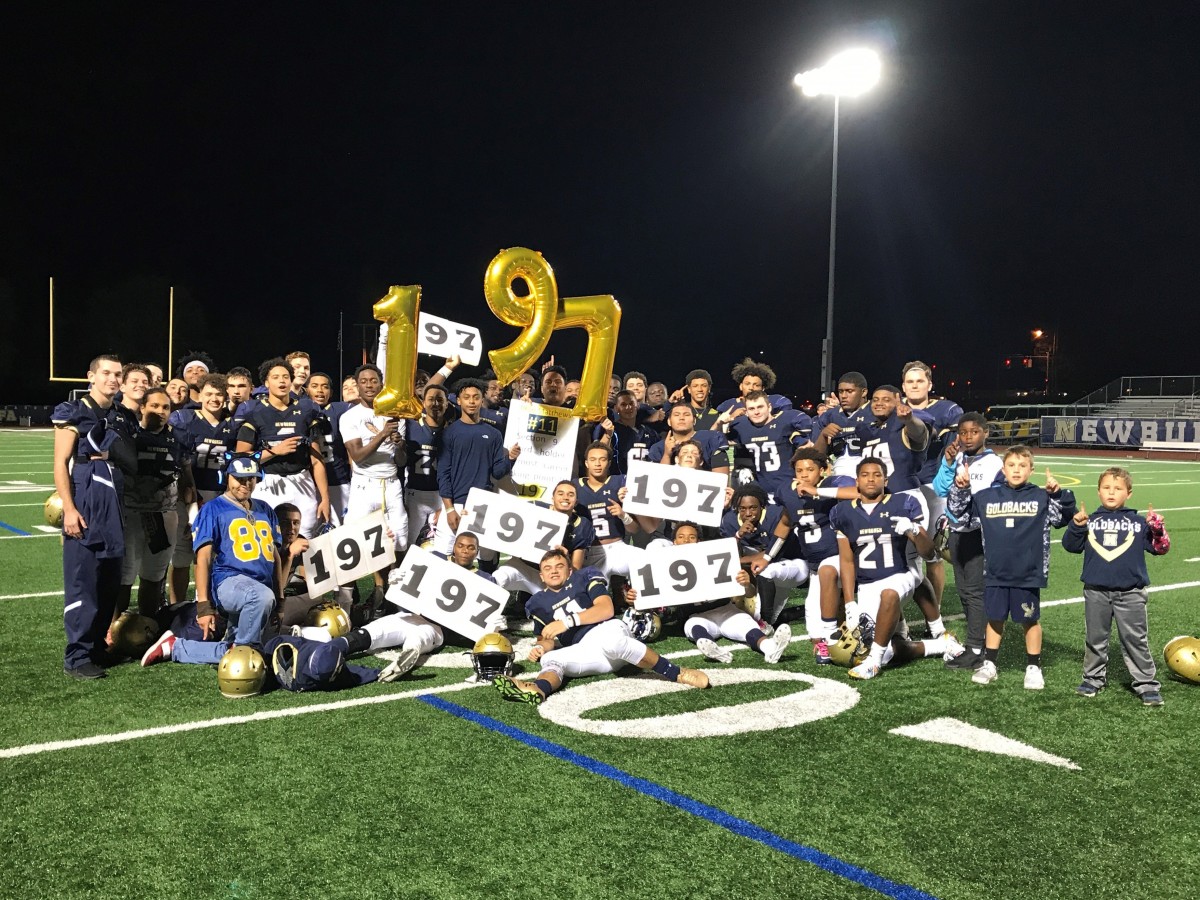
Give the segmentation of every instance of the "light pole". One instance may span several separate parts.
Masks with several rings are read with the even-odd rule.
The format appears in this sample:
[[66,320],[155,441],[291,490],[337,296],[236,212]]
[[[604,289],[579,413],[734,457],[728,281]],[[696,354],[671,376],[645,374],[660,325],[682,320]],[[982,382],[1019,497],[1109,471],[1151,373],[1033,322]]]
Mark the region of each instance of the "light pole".
[[868,49],[850,49],[837,54],[824,66],[797,74],[793,81],[807,97],[829,95],[834,97],[834,115],[827,305],[827,326],[822,348],[821,389],[826,392],[831,388],[834,305],[837,193],[840,98],[862,95],[880,81],[881,63],[877,53]]

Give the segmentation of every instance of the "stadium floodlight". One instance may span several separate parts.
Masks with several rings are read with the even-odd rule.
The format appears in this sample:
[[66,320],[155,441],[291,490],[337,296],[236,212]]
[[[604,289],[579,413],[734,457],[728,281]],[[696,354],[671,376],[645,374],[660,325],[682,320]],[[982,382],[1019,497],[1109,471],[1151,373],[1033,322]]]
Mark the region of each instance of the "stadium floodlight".
[[837,54],[824,66],[797,74],[793,81],[808,98],[825,95],[834,97],[834,115],[827,307],[827,327],[822,349],[821,380],[821,392],[830,391],[832,372],[832,343],[833,339],[837,190],[840,106],[840,98],[858,96],[868,91],[879,82],[882,70],[881,60],[874,50],[856,47]]

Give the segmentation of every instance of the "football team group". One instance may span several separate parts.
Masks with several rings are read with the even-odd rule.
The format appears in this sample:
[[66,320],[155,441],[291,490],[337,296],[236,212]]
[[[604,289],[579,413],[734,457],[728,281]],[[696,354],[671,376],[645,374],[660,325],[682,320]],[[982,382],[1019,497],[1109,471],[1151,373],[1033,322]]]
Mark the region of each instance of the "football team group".
[[[570,522],[560,545],[530,562],[489,552],[463,524],[471,489],[496,490],[521,452],[503,440],[511,397],[553,407],[572,407],[580,385],[554,359],[505,388],[488,374],[448,382],[461,361],[453,356],[433,375],[418,370],[413,388],[424,409],[415,420],[377,415],[372,404],[386,382],[382,369],[366,363],[338,387],[301,352],[220,373],[207,353],[186,354],[167,383],[160,367],[99,355],[89,365],[89,392],[55,408],[54,478],[62,525],[67,675],[92,681],[126,658],[218,665],[218,684],[228,697],[257,693],[270,683],[296,691],[398,679],[456,635],[408,609],[384,567],[369,597],[345,587],[325,597],[309,597],[303,572],[308,541],[325,529],[381,511],[398,556],[417,544],[513,593],[471,651],[477,678],[491,680],[505,699],[538,704],[573,677],[619,672],[628,665],[698,689],[710,684],[704,671],[679,666],[648,646],[664,628],[680,630],[708,660],[730,663],[734,641],[777,664],[790,644],[791,590],[806,587],[802,612],[817,664],[845,665],[853,679],[877,678],[886,668],[930,656],[982,686],[996,681],[998,652],[1007,619],[1024,629],[1026,689],[1043,689],[1039,593],[1047,585],[1052,528],[1064,528],[1063,548],[1082,555],[1086,627],[1080,697],[1104,689],[1113,620],[1136,696],[1149,707],[1163,704],[1147,634],[1145,553],[1163,554],[1170,546],[1161,515],[1127,506],[1133,487],[1128,471],[1110,467],[1098,479],[1098,509],[1090,515],[1047,469],[1043,487],[1032,483],[1033,453],[1020,446],[993,453],[984,418],[932,393],[931,367],[917,360],[903,366],[898,384],[870,388],[860,372],[846,372],[818,408],[803,412],[777,393],[771,367],[747,358],[731,371],[738,396],[714,405],[711,373],[695,368],[675,390],[636,371],[611,379],[607,418],[580,426],[576,456],[582,476],[546,486],[547,503]],[[736,538],[741,564],[736,598],[636,613],[629,570],[657,547]],[[625,474],[634,460],[727,474],[726,508],[719,528],[626,512]],[[948,561],[966,617],[962,639],[947,631],[940,611]],[[529,631],[535,640],[522,657],[537,664],[536,678],[514,679],[514,649],[505,633]],[[392,648],[397,658],[383,669],[351,664],[349,658]],[[920,634],[911,633],[901,609],[910,600],[925,620]]]

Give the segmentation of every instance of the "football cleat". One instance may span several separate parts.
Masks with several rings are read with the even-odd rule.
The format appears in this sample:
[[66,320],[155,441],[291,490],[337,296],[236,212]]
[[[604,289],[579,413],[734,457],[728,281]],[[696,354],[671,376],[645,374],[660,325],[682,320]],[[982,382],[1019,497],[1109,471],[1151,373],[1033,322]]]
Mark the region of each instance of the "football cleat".
[[700,689],[704,689],[710,687],[710,680],[706,673],[701,670],[681,667],[678,675],[676,681],[687,686]]
[[521,685],[509,676],[498,676],[493,680],[493,684],[505,700],[516,702],[521,702],[533,705],[540,705],[545,699],[539,691],[531,685],[527,687]]
[[994,682],[998,677],[998,671],[995,663],[985,658],[983,662],[972,676],[972,682],[978,684],[985,685]]
[[726,664],[732,662],[732,652],[726,647],[722,647],[712,640],[708,638],[699,638],[696,643],[696,647],[706,659]]
[[814,654],[817,666],[834,664],[830,656],[827,640],[821,639],[815,642],[814,647]]
[[1179,679],[1200,685],[1200,638],[1183,635],[1171,639],[1165,646],[1163,651],[1164,661],[1173,674]]
[[1042,670],[1039,666],[1033,665],[1027,665],[1025,674],[1024,683],[1025,690],[1041,690],[1045,687],[1044,676]]
[[952,633],[945,632],[945,650],[943,654],[943,659],[944,663],[948,663],[965,653],[966,649]]
[[507,637],[495,632],[491,632],[482,636],[474,645],[471,652],[472,666],[479,680],[495,682],[499,677],[511,675],[515,656],[512,644]]
[[773,636],[764,639],[759,646],[759,650],[763,653],[765,661],[770,664],[778,663],[792,638],[791,630],[789,624],[782,624],[775,632]]
[[848,674],[850,678],[861,680],[868,680],[878,676],[881,672],[881,667],[878,663],[867,660],[850,669]]
[[394,682],[414,668],[420,657],[420,651],[413,646],[401,649],[396,659],[379,672],[377,681],[385,683]]
[[218,666],[218,686],[222,696],[231,699],[238,699],[259,694],[265,682],[267,673],[265,660],[259,651],[249,645],[237,645],[229,649],[222,658]]
[[177,639],[172,631],[167,630],[147,649],[141,658],[140,665],[145,667],[161,661],[170,660],[172,656],[173,647]]

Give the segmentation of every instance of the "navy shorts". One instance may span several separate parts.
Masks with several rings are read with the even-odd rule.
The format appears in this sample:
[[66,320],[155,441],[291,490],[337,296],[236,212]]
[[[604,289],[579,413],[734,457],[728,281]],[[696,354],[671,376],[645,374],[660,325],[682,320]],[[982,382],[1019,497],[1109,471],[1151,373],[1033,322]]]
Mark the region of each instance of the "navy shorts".
[[1039,621],[1040,616],[1040,590],[1015,587],[1002,587],[986,586],[984,590],[984,605],[986,617],[990,621],[1004,621],[1010,617],[1014,623],[1029,624]]

